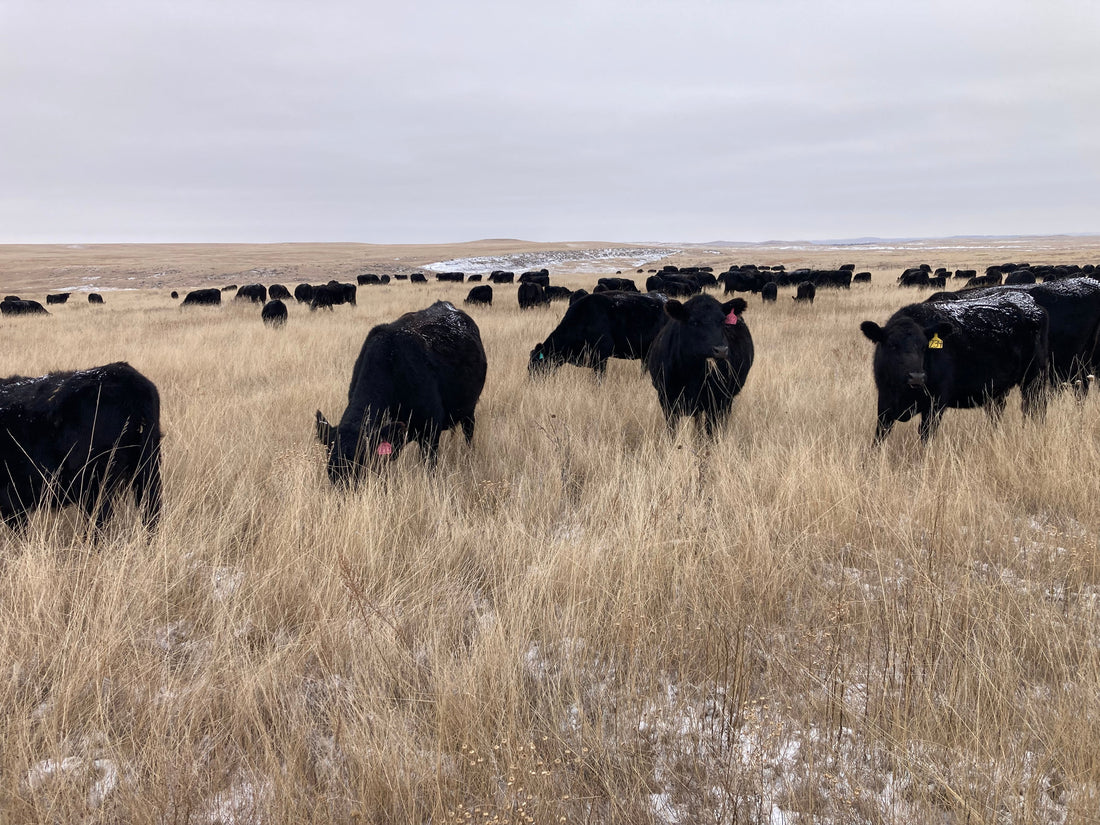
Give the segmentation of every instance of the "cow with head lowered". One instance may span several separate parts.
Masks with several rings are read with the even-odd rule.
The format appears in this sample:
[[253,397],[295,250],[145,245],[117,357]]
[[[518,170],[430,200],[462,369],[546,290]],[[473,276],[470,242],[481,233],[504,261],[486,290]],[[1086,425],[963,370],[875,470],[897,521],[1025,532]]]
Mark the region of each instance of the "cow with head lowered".
[[609,358],[644,359],[657,335],[667,320],[664,305],[667,299],[663,296],[633,292],[606,291],[587,295],[570,305],[560,322],[547,338],[532,349],[529,359],[529,373],[533,376],[548,373],[563,364],[592,368],[598,378],[603,377]]
[[754,359],[754,345],[743,315],[748,303],[739,297],[721,304],[710,295],[698,295],[683,303],[670,299],[664,307],[669,319],[655,339],[646,358],[645,365],[655,388],[670,431],[674,431],[680,416],[693,416],[698,427],[704,425],[707,436],[714,436],[724,425],[729,415],[733,399],[742,389]]
[[436,463],[441,432],[460,425],[468,444],[472,440],[475,424],[475,409],[485,382],[487,363],[478,327],[471,317],[447,302],[439,301],[425,309],[404,314],[393,322],[372,327],[356,360],[348,392],[348,403],[338,425],[333,428],[319,410],[316,414],[317,437],[328,447],[328,474],[333,483],[355,483],[367,468],[381,469],[382,465],[395,459],[408,441],[416,441],[431,467]]
[[926,442],[934,433],[945,409],[984,407],[995,418],[1004,409],[1007,394],[1016,386],[1021,387],[1023,412],[1030,415],[1041,414],[1045,407],[1044,387],[1048,361],[1048,313],[1023,291],[1008,291],[954,301],[912,304],[901,308],[882,326],[865,320],[859,328],[874,344],[873,369],[878,395],[875,443],[880,443],[898,420],[904,422],[920,414],[919,435]]
[[154,384],[127,363],[119,362],[75,372],[58,372],[39,377],[13,376],[0,381],[0,517],[12,528],[21,529],[38,507],[80,506],[100,533],[112,515],[117,497],[132,490],[146,528],[157,526],[162,506],[161,495],[159,394]]

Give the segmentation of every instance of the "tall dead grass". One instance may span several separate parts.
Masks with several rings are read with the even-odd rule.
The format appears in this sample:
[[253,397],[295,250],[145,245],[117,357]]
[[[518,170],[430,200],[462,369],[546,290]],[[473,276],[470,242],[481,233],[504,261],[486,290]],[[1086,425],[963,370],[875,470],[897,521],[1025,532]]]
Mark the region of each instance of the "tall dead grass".
[[669,438],[653,390],[635,362],[612,362],[604,383],[571,366],[540,382],[527,380],[527,351],[555,325],[562,310],[519,312],[511,288],[498,289],[497,307],[475,310],[490,362],[473,448],[445,435],[439,469],[428,473],[411,447],[390,473],[346,494],[331,488],[312,431],[313,410],[340,415],[353,360],[369,327],[442,296],[459,303],[465,287],[403,284],[360,289],[360,306],[312,314],[294,305],[285,330],[267,330],[252,307],[182,311],[162,293],[110,294],[105,308],[66,304],[47,319],[3,319],[0,373],[29,375],[126,359],[159,385],[164,429],[165,513],[160,532],[147,542],[127,508],[100,546],[87,545],[73,516],[39,513],[24,536],[0,533],[0,811],[11,822],[701,822],[1087,822],[1100,810],[1100,583],[1097,400],[1054,399],[1044,424],[1025,421],[1013,407],[997,427],[975,412],[950,412],[929,448],[918,445],[914,424],[898,426],[880,451],[869,448],[875,410],[870,351],[857,326],[918,297],[887,286],[820,293],[814,307],[751,301],[747,316],[758,358],[723,437],[707,444],[686,426]]

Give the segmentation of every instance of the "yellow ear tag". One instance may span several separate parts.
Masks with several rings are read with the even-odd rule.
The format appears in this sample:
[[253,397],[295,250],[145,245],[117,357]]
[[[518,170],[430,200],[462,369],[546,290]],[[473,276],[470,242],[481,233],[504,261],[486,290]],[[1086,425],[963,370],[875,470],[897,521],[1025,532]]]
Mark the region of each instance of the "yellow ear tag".
[[944,345],[943,341],[938,335],[934,333],[928,344],[928,349],[942,349]]

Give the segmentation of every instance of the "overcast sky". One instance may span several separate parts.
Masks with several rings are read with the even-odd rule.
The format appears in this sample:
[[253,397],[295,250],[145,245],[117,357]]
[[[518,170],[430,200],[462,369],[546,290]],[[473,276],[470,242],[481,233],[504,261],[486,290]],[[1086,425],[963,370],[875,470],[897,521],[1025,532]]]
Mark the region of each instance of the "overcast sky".
[[531,240],[690,241],[1100,232],[1100,4],[1091,0],[1019,0],[889,3],[878,0],[803,2],[796,0],[382,1],[98,0],[94,3],[0,0],[0,242],[247,241],[447,242],[506,237]]

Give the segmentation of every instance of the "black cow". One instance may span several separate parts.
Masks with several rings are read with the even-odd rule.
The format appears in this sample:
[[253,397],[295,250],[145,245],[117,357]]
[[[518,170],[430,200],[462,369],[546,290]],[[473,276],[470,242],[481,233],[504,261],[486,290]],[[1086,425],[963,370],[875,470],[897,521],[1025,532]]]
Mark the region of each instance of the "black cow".
[[170,298],[173,299],[178,299],[179,295],[178,296],[178,291],[173,290],[170,294]]
[[367,465],[375,467],[395,458],[407,441],[416,441],[431,467],[436,463],[441,432],[461,424],[467,443],[471,443],[475,425],[475,409],[486,379],[487,364],[479,330],[472,318],[449,303],[438,301],[426,309],[404,314],[392,323],[375,326],[367,335],[354,366],[348,393],[348,404],[338,426],[332,427],[319,410],[316,414],[317,437],[328,447],[328,475],[334,483],[358,481]]
[[1088,277],[1077,277],[1046,282],[1042,284],[994,287],[938,293],[930,297],[927,302],[947,301],[975,298],[1011,289],[1027,292],[1049,315],[1049,384],[1054,390],[1068,384],[1073,386],[1078,397],[1083,399],[1089,391],[1089,376],[1100,372],[1100,282]]
[[467,282],[480,282],[484,279],[481,273],[473,273],[466,278]]
[[331,310],[334,306],[346,304],[356,305],[355,294],[357,288],[355,284],[346,284],[334,281],[314,287],[310,306],[311,311],[321,308],[327,308]]
[[409,279],[411,283],[427,283],[427,278],[423,273],[415,272],[410,275]]
[[548,270],[544,269],[536,271],[528,271],[521,274],[518,280],[519,284],[536,284],[544,288],[549,287],[549,275]]
[[369,273],[364,273],[357,276],[357,285],[376,285],[381,284],[381,279],[377,274]]
[[279,284],[272,284],[268,289],[268,297],[272,300],[290,300],[293,296],[286,286]]
[[65,292],[67,293],[47,294],[46,299],[47,305],[54,304],[65,304],[68,300],[71,293]]
[[576,303],[582,298],[590,294],[584,288],[578,288],[580,289],[573,290],[569,298],[569,305],[571,306]]
[[261,318],[264,324],[276,327],[282,326],[286,323],[288,316],[288,311],[285,304],[282,300],[276,299],[266,303],[261,312]]
[[725,424],[734,398],[742,389],[754,359],[754,348],[751,335],[742,317],[747,304],[743,298],[735,298],[723,304],[709,295],[698,295],[683,303],[672,299],[664,306],[669,319],[655,339],[644,363],[655,388],[670,431],[674,431],[680,416],[693,416],[698,426],[703,425],[708,436],[712,436]]
[[267,288],[261,284],[250,284],[239,287],[233,300],[245,300],[262,304],[267,301]]
[[102,296],[98,293],[93,292],[88,294],[88,300],[89,304],[101,305],[104,304],[104,300]]
[[16,302],[22,300],[19,296],[15,295],[8,295],[3,297],[3,301],[8,302]]
[[30,315],[47,315],[51,314],[38,302],[33,300],[25,300],[15,299],[13,300],[9,297],[0,302],[0,314],[7,316]]
[[1003,283],[1006,285],[1020,285],[1035,284],[1037,279],[1034,273],[1029,270],[1015,270],[1005,275]]
[[995,417],[1003,410],[1008,392],[1019,384],[1023,395],[1022,408],[1027,415],[1041,413],[1045,406],[1044,382],[1048,361],[1048,314],[1028,293],[1014,290],[953,301],[911,304],[898,310],[883,327],[865,320],[859,328],[875,345],[873,369],[879,396],[875,444],[882,442],[896,421],[907,421],[918,413],[921,417],[919,431],[922,441],[927,441],[934,433],[945,409],[983,406]]
[[764,284],[760,291],[762,301],[767,302],[776,302],[778,286],[775,281],[771,281]]
[[296,301],[300,303],[308,303],[312,302],[314,287],[308,283],[301,283],[296,286],[293,294]]
[[239,287],[235,284],[231,284],[222,287],[221,290],[223,292],[227,292],[236,290]]
[[687,297],[701,292],[701,287],[694,281],[688,277],[675,274],[662,273],[653,275],[646,280],[646,292],[659,292],[670,297]]
[[657,335],[667,320],[664,310],[665,300],[663,296],[629,292],[609,291],[587,295],[570,306],[560,322],[547,338],[532,349],[529,360],[529,373],[533,375],[549,372],[565,363],[592,368],[598,378],[603,377],[609,358],[644,359]]
[[517,292],[517,298],[520,308],[524,310],[534,307],[543,306],[548,306],[550,301],[545,289],[540,285],[533,283],[520,283]]
[[792,296],[793,300],[809,302],[811,304],[814,302],[816,294],[816,288],[814,284],[808,281],[803,281],[798,284],[796,288],[796,295]]
[[990,267],[987,271],[986,275],[971,277],[963,287],[967,289],[979,287],[1000,285],[1003,281],[1003,273],[995,267]]
[[489,280],[491,283],[502,284],[514,282],[515,273],[510,271],[494,271],[490,273]]
[[493,295],[493,290],[491,285],[487,284],[472,287],[465,300],[466,304],[492,305]]
[[132,489],[146,528],[155,528],[161,514],[161,499],[159,394],[154,384],[127,363],[119,362],[76,372],[60,372],[32,378],[15,376],[0,381],[0,515],[9,526],[21,530],[34,510],[42,506],[59,508],[77,503],[93,521],[97,532],[102,530],[112,513],[117,496]]
[[604,277],[598,279],[597,283],[593,291],[594,293],[606,291],[620,291],[639,292],[634,280],[628,278],[614,277]]
[[221,289],[213,288],[189,291],[181,303],[181,306],[219,306],[222,300]]
[[410,276],[406,273],[398,273],[393,276],[394,279],[399,280],[408,280]]
[[563,286],[552,285],[544,288],[548,302],[561,301],[568,301],[572,294],[571,290]]
[[852,280],[853,283],[871,283],[871,272],[860,272],[854,274]]

